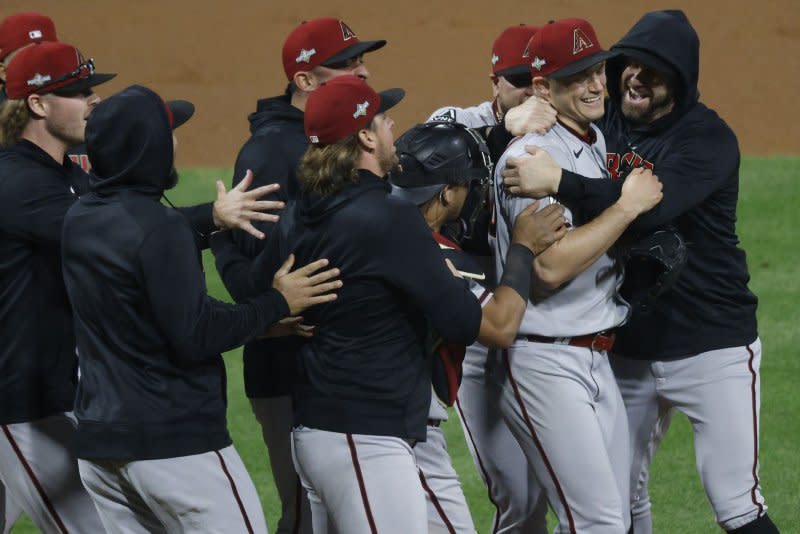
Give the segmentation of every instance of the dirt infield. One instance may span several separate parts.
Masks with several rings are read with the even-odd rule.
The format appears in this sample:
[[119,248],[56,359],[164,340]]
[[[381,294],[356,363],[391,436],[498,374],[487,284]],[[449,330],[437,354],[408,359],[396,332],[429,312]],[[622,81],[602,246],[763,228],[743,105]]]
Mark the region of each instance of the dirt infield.
[[[88,56],[94,57],[100,71],[120,74],[98,92],[107,95],[135,82],[150,86],[167,98],[189,98],[199,107],[195,119],[180,131],[179,165],[231,166],[247,132],[246,114],[254,109],[256,99],[282,92],[286,83],[279,58],[284,37],[299,21],[320,16],[337,16],[346,20],[362,39],[386,38],[388,47],[366,57],[373,86],[379,89],[400,85],[408,91],[407,99],[394,112],[398,133],[427,117],[431,110],[445,104],[470,105],[489,98],[490,47],[494,38],[505,26],[520,22],[539,24],[555,17],[580,16],[592,21],[604,46],[610,46],[647,10],[666,7],[662,3],[645,0],[499,0],[492,2],[473,0],[408,0],[397,2],[332,0],[275,4],[277,0],[138,0],[134,2],[118,0],[2,0],[0,17],[22,10],[38,10],[54,18],[60,39],[76,45]],[[685,10],[701,36],[701,98],[734,127],[745,154],[800,153],[800,107],[797,102],[797,85],[800,80],[800,2],[789,0],[754,2],[750,0],[669,1]]]

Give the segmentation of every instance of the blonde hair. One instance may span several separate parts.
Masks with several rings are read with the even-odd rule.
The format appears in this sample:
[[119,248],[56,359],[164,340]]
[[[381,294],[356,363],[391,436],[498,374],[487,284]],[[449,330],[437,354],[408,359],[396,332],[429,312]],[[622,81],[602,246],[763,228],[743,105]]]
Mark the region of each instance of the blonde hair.
[[300,161],[298,172],[298,178],[301,185],[304,190],[324,196],[332,194],[348,185],[359,182],[357,170],[355,165],[363,149],[358,139],[358,132],[336,143],[321,147],[310,145]]
[[4,100],[0,106],[0,146],[9,146],[14,144],[20,140],[23,130],[31,117],[25,99]]

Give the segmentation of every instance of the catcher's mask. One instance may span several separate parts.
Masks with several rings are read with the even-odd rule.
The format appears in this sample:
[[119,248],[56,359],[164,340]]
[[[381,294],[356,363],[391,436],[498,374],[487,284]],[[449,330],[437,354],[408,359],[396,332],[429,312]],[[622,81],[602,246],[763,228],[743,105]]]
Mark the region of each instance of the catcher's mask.
[[659,230],[645,237],[630,247],[626,254],[625,274],[620,293],[631,305],[634,312],[647,314],[656,306],[658,297],[674,286],[682,269],[686,263],[688,254],[685,242],[677,231],[671,230]]
[[415,126],[399,137],[395,143],[400,166],[389,173],[388,179],[392,187],[392,195],[408,200],[420,207],[441,192],[448,185],[466,185],[469,190],[459,217],[462,227],[462,237],[468,238],[481,211],[487,203],[493,167],[486,142],[474,131],[460,124],[451,122],[430,122]]

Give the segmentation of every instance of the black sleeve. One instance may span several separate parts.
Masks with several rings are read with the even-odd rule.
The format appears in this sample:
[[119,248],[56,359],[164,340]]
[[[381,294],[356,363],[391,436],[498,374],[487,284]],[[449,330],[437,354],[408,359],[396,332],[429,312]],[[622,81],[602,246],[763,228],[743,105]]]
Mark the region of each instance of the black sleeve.
[[489,149],[492,162],[497,162],[500,158],[508,145],[514,137],[506,130],[505,123],[505,118],[501,122],[492,128],[487,137],[487,146]]
[[230,231],[215,233],[210,239],[210,246],[215,258],[215,265],[225,287],[233,299],[238,303],[257,293],[256,292],[250,275],[253,259],[243,254],[236,245],[232,238]]
[[[681,138],[672,144],[668,154],[658,161],[654,171],[663,184],[663,199],[655,208],[637,218],[627,231],[626,235],[648,233],[666,224],[700,204],[736,172],[740,159],[737,141],[733,133],[726,127],[711,124],[681,133]],[[583,177],[564,170],[558,194],[566,201],[578,203],[589,218],[596,216],[616,201],[620,196],[622,181],[600,180]]]
[[213,203],[206,203],[194,206],[176,208],[188,221],[193,230],[196,243],[199,249],[204,249],[209,247],[209,238],[212,233],[217,230],[213,220]]
[[388,213],[391,219],[385,232],[381,254],[388,281],[405,293],[428,318],[436,331],[448,342],[466,345],[472,344],[478,336],[482,314],[480,304],[464,279],[456,278],[447,266],[443,255],[418,209],[411,204],[400,206]]
[[146,238],[139,252],[139,259],[146,292],[155,318],[160,328],[181,358],[190,361],[202,360],[241,345],[266,331],[269,325],[287,316],[289,311],[286,301],[278,291],[271,289],[245,303],[233,305],[217,301],[207,295],[203,275],[189,228],[180,220],[161,226]]

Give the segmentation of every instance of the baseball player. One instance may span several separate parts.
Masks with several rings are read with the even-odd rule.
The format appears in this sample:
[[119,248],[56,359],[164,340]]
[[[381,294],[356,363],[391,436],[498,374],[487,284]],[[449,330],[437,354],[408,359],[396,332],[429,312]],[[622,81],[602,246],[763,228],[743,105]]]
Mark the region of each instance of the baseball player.
[[536,195],[557,191],[560,197],[579,206],[591,217],[615,201],[624,178],[638,166],[654,169],[664,183],[664,202],[632,224],[631,236],[644,235],[671,223],[688,244],[688,260],[672,288],[661,296],[649,314],[635,312],[620,334],[611,360],[626,406],[632,438],[631,501],[635,534],[653,532],[647,488],[650,461],[669,425],[671,413],[676,409],[686,414],[693,427],[697,468],[719,525],[725,530],[742,534],[779,532],[768,516],[758,477],[761,344],[756,327],[756,298],[746,285],[749,279],[744,252],[739,249],[735,228],[740,154],[735,136],[723,119],[698,100],[699,40],[687,17],[681,11],[658,11],[645,14],[613,48],[621,55],[608,63],[609,93],[606,117],[598,123],[608,138],[607,165],[612,181],[588,180],[547,161],[542,153],[517,161],[506,182],[513,189]]
[[174,157],[175,112],[159,96],[142,86],[132,86],[96,105],[86,124],[87,150],[93,165],[92,191],[75,202],[64,217],[62,253],[64,280],[74,315],[81,378],[75,395],[76,453],[82,479],[108,532],[180,532],[201,528],[209,532],[267,533],[258,495],[227,433],[224,369],[220,351],[227,351],[260,334],[283,317],[301,312],[307,306],[336,299],[332,291],[341,286],[336,268],[317,273],[328,262],[321,260],[289,274],[291,259],[277,273],[271,288],[245,304],[229,305],[206,296],[204,275],[188,220],[159,202],[163,192],[177,184]]
[[[249,118],[251,135],[239,152],[234,169],[234,185],[245,170],[253,169],[255,185],[277,182],[281,187],[274,198],[286,202],[297,197],[300,188],[296,173],[297,165],[309,145],[303,130],[303,113],[310,94],[329,79],[348,74],[367,79],[369,74],[363,55],[386,45],[384,40],[361,41],[345,21],[334,18],[318,18],[300,24],[290,32],[283,45],[282,58],[288,85],[283,95],[260,100],[255,111]],[[254,341],[246,345],[244,351],[244,374],[245,390],[262,431],[262,435],[268,450],[272,475],[281,501],[281,516],[277,528],[278,534],[311,533],[309,504],[292,464],[289,437],[292,426],[292,403],[291,392],[298,341],[295,337]],[[252,294],[249,273],[252,260],[263,248],[264,242],[241,232],[217,236],[212,243],[218,272],[231,296],[239,302]]]
[[[628,496],[628,468],[630,464],[627,421],[624,406],[606,355],[614,344],[614,329],[626,321],[628,306],[616,296],[621,277],[608,249],[637,215],[653,207],[661,198],[661,185],[650,172],[640,172],[627,185],[620,200],[592,222],[584,224],[582,213],[567,208],[564,213],[572,229],[558,242],[536,257],[533,293],[514,345],[501,356],[507,372],[500,406],[559,520],[555,533],[581,532],[625,534],[630,526]],[[498,162],[495,185],[497,230],[495,247],[498,276],[504,272],[512,221],[532,200],[511,196],[502,185],[502,172],[508,158],[524,153],[526,143],[539,146],[564,166],[601,179],[606,176],[604,139],[592,122],[602,117],[605,86],[604,61],[612,55],[603,49],[591,25],[583,19],[564,19],[544,25],[529,42],[534,91],[556,108],[558,124],[545,135],[529,134],[513,142]],[[540,203],[554,202],[548,196]]]
[[[483,344],[473,344],[466,351],[464,379],[471,349],[482,347],[484,364],[486,346],[507,347],[514,340],[527,299],[527,292],[521,298],[508,287],[501,287],[493,294],[489,288],[487,277],[477,262],[441,233],[442,226],[464,215],[468,221],[472,216],[462,212],[465,205],[482,210],[481,202],[467,201],[472,196],[485,197],[492,167],[484,141],[478,134],[462,125],[452,122],[431,122],[414,127],[401,136],[396,143],[401,170],[392,171],[389,176],[393,195],[410,201],[419,207],[436,240],[445,254],[464,275],[484,308],[479,338]],[[439,400],[433,397],[426,441],[415,445],[414,452],[424,489],[428,495],[429,532],[475,532],[466,502],[448,453],[444,435],[438,423],[447,416],[441,403],[452,404],[452,398],[439,393]],[[555,204],[531,216],[521,216],[516,224],[517,240],[534,252],[541,252],[566,232],[561,215],[564,209]],[[525,459],[514,438],[508,433],[509,438],[519,452],[519,463],[513,468],[519,471],[525,464]],[[518,524],[510,523],[503,528],[523,531]],[[499,411],[486,416],[502,420]],[[463,348],[447,347],[463,355]],[[462,397],[464,384],[463,380],[457,394]],[[491,329],[492,324],[502,325],[502,329]],[[483,376],[482,370],[473,372],[475,376]],[[472,428],[466,425],[466,431],[475,434]],[[480,392],[485,396],[488,388],[481,388]],[[525,265],[530,270],[531,264],[529,260]]]
[[[526,465],[524,454],[499,413],[498,401],[499,389],[496,377],[503,370],[486,364],[494,363],[496,359],[487,359],[488,349],[479,343],[468,346],[463,365],[463,376],[456,408],[474,463],[488,491],[489,498],[495,507],[492,533],[524,532],[532,534],[546,533],[546,500],[534,477],[519,466]],[[508,110],[519,105],[533,95],[527,50],[528,43],[538,27],[520,24],[506,28],[493,43],[491,56],[493,100],[468,108],[449,107],[441,108],[432,113],[428,121],[452,121],[485,132],[485,128],[496,126]],[[470,240],[465,246],[489,257],[488,242],[485,233],[480,236],[481,245],[476,247]],[[488,261],[485,267],[489,272],[488,286],[494,281],[494,266]],[[547,120],[556,113],[549,105],[541,108]],[[462,223],[452,235],[465,234]],[[427,442],[417,448],[422,451],[429,446]],[[462,221],[470,219],[461,217]]]

